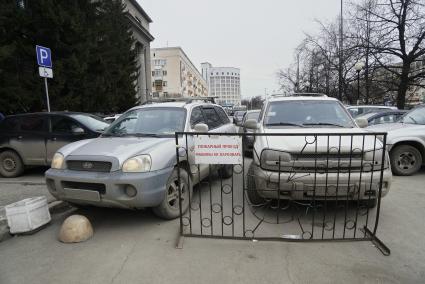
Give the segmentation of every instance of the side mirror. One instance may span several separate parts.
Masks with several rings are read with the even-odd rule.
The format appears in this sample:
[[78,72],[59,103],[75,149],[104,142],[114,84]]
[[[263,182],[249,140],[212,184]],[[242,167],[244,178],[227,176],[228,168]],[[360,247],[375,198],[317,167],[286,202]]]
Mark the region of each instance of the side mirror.
[[247,119],[243,125],[244,128],[251,129],[255,130],[259,128],[259,126],[258,122],[254,119],[248,119],[248,121]]
[[72,133],[75,135],[81,135],[85,133],[84,129],[79,127],[72,129]]
[[368,126],[368,120],[364,118],[359,118],[355,119],[355,121],[360,128],[364,128]]
[[195,132],[208,132],[209,128],[208,125],[207,125],[203,123],[198,123],[200,124],[196,124],[193,129],[194,129]]

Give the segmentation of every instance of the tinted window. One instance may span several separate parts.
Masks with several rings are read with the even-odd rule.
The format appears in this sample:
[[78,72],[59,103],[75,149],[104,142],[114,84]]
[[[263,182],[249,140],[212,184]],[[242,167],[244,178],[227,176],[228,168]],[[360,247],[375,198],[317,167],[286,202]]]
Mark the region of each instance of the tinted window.
[[0,123],[0,129],[3,131],[9,131],[13,132],[14,131],[18,131],[19,123],[19,119],[15,117],[11,117],[13,118],[7,118]]
[[44,120],[42,116],[25,116],[21,118],[21,125],[20,127],[21,131],[41,132],[45,131],[44,122]]
[[81,128],[81,125],[69,118],[60,116],[55,116],[51,118],[52,133],[73,133],[73,130],[77,128]]
[[214,107],[216,111],[221,119],[224,125],[225,124],[230,123],[230,121],[228,117],[223,109],[219,107]]
[[202,113],[201,107],[197,107],[192,110],[190,121],[191,127],[193,127],[197,124],[201,123],[205,123],[205,120]]
[[209,129],[213,129],[218,127],[222,125],[221,119],[220,118],[214,109],[215,108],[210,107],[209,108],[205,108],[203,109],[203,113],[204,113],[207,125],[208,125]]

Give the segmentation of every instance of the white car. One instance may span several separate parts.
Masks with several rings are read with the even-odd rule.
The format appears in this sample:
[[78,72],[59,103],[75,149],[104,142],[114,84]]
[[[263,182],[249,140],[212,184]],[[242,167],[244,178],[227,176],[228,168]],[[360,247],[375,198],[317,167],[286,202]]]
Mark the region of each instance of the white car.
[[371,112],[379,112],[391,110],[397,110],[397,107],[391,106],[370,105],[358,105],[356,106],[346,106],[346,107],[349,112],[354,118],[361,115]]
[[[382,187],[382,196],[386,195],[390,188],[392,175],[388,160],[388,153],[383,153],[381,140],[358,126],[367,126],[367,121],[363,120],[355,122],[339,100],[325,96],[294,96],[292,97],[273,97],[266,102],[258,120],[247,120],[244,126],[255,130],[259,135],[255,137],[253,160],[248,173],[248,197],[252,204],[261,204],[266,199],[312,200],[312,193],[314,189],[316,200],[330,200],[341,199],[358,200],[368,207],[376,207],[380,180],[381,167],[384,154],[384,169]],[[331,134],[329,141],[326,135],[320,136],[320,133]],[[313,134],[318,134],[316,142]],[[311,132],[311,137],[304,136]],[[353,133],[357,135],[350,138]]]

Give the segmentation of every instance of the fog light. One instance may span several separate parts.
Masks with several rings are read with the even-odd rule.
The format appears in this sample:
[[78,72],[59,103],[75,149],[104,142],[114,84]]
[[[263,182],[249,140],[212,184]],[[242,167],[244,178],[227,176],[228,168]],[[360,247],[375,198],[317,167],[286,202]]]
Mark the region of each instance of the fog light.
[[137,192],[136,188],[132,187],[134,186],[128,185],[125,188],[125,192],[127,196],[132,197],[136,196]]

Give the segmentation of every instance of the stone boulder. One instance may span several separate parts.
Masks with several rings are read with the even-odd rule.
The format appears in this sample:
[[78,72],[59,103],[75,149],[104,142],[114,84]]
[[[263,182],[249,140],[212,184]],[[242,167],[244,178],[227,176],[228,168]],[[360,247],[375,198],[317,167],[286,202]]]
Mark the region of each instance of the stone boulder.
[[65,219],[63,223],[59,233],[59,240],[64,243],[75,243],[82,242],[87,240],[93,236],[93,229],[91,224],[89,220],[85,216],[79,215],[72,215]]

